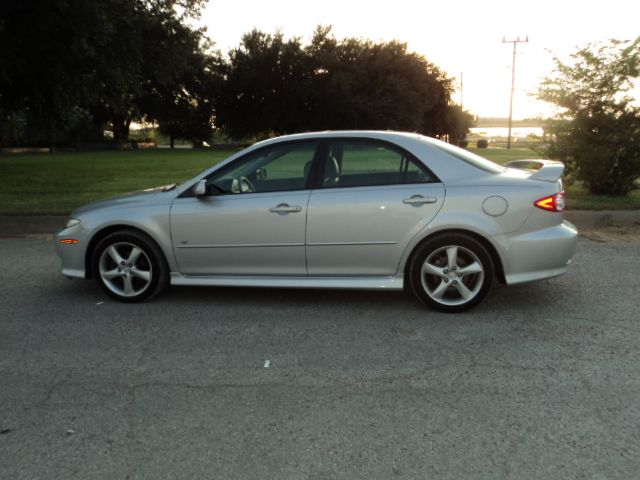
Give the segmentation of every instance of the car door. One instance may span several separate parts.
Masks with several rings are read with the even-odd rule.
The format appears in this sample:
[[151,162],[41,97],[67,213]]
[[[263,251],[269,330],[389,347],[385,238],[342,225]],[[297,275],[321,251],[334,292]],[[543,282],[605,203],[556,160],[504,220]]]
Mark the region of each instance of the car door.
[[259,149],[211,174],[207,179],[206,195],[196,197],[189,191],[174,200],[171,210],[171,229],[174,252],[181,273],[187,275],[271,275],[306,276],[305,247],[305,233],[307,206],[310,191],[308,187],[310,169],[318,143],[306,141],[280,144]]
[[445,191],[443,186],[434,175],[407,152],[390,144],[373,140],[337,140],[330,142],[320,186],[311,192],[307,216],[307,263],[309,276],[333,276],[392,275],[396,273],[403,251],[414,235],[433,219],[444,201]]

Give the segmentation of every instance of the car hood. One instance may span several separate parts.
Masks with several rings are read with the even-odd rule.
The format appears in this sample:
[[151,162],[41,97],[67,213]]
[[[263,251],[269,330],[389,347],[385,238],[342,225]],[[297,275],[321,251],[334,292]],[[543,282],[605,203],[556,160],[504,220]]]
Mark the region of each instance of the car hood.
[[100,209],[115,208],[121,208],[148,203],[160,194],[174,189],[175,185],[166,185],[164,186],[156,187],[138,191],[131,192],[87,204],[74,211],[71,216],[76,216]]

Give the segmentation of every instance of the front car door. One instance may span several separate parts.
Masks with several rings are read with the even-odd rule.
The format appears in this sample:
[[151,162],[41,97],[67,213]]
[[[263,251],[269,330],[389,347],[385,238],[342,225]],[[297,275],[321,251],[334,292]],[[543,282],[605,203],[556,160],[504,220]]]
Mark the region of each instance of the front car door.
[[173,202],[171,210],[171,229],[174,252],[181,273],[185,275],[267,275],[306,276],[305,245],[305,233],[307,205],[310,192],[308,183],[312,164],[318,145],[316,141],[303,141],[268,146],[253,152],[212,173],[207,179],[207,194],[197,198],[188,191]]
[[309,202],[307,224],[307,263],[309,276],[339,276],[392,275],[396,273],[403,251],[412,238],[433,219],[444,201],[445,191],[441,182],[408,152],[388,143],[366,139],[337,139],[330,142],[319,187],[312,191]]

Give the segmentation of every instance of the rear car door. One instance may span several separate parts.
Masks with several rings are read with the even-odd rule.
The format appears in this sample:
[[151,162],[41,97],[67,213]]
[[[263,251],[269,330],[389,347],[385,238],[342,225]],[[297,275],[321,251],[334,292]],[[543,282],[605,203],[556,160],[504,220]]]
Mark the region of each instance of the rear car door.
[[330,142],[328,149],[323,149],[325,158],[321,160],[324,165],[318,187],[312,191],[309,201],[307,216],[307,267],[309,276],[339,276],[392,275],[396,273],[403,251],[416,233],[432,220],[444,201],[445,191],[443,186],[434,175],[409,153],[392,144],[375,140],[363,139],[335,139]]
[[273,275],[306,276],[305,245],[305,230],[307,205],[310,192],[308,184],[311,167],[318,144],[314,140],[269,146],[251,153],[215,172],[207,178],[207,194],[197,198],[187,192],[173,202],[171,210],[171,229],[174,252],[181,273],[187,275]]

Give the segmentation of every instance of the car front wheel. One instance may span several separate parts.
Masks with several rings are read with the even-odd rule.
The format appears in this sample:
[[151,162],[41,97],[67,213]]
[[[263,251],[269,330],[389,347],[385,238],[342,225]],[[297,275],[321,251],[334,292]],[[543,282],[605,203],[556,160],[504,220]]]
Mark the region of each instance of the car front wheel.
[[132,230],[124,230],[109,235],[99,242],[94,252],[92,270],[97,282],[103,290],[112,297],[122,302],[136,302],[149,299],[161,291],[168,284],[168,269],[163,255],[159,248],[150,238],[140,232]]
[[412,290],[417,297],[428,305],[439,311],[451,313],[467,310],[481,302],[487,295],[493,282],[494,270],[491,257],[484,246],[472,237],[462,234],[453,233],[440,235],[426,241],[419,246],[412,258],[409,269],[409,282]]

